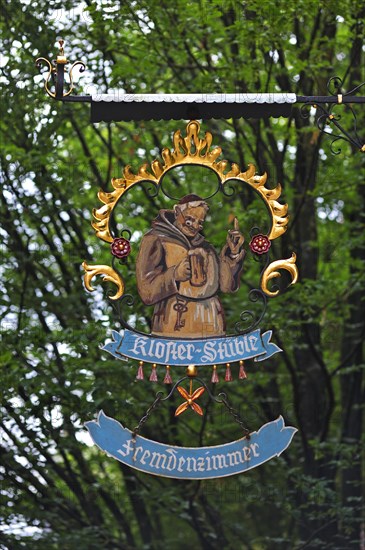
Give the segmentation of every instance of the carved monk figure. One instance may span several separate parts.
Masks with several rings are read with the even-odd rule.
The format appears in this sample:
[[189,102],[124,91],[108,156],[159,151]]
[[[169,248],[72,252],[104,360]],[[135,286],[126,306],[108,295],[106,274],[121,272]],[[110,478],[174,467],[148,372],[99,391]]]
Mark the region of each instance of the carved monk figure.
[[235,219],[233,230],[228,231],[226,242],[218,256],[212,245],[206,241],[201,232],[209,208],[207,203],[197,195],[187,195],[176,204],[173,210],[161,210],[152,224],[152,229],[143,237],[137,260],[136,270],[138,290],[143,302],[147,305],[155,305],[152,323],[152,334],[166,337],[181,338],[198,338],[225,335],[225,320],[223,308],[217,295],[219,291],[230,294],[240,287],[240,279],[245,253],[243,248],[244,238],[239,231],[237,219]]

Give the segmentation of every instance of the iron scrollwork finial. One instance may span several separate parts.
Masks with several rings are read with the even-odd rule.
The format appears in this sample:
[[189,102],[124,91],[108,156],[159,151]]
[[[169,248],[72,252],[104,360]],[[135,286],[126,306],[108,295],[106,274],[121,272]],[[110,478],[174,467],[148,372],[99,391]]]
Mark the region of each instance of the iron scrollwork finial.
[[72,93],[74,89],[73,72],[75,67],[78,66],[81,73],[85,71],[86,65],[81,61],[74,62],[68,72],[68,77],[69,81],[68,84],[69,88],[66,92],[64,89],[65,81],[65,67],[70,63],[64,53],[64,39],[59,39],[59,51],[55,60],[50,61],[43,57],[36,58],[36,64],[40,71],[43,65],[47,65],[48,71],[46,75],[45,84],[45,89],[48,95],[54,99],[61,100],[67,97]]
[[[334,149],[334,144],[341,140],[343,140],[349,143],[361,152],[365,152],[365,145],[363,141],[360,137],[357,130],[357,116],[351,103],[357,103],[355,99],[363,100],[364,98],[355,98],[353,95],[365,85],[365,81],[348,92],[343,92],[343,80],[337,76],[332,76],[327,83],[327,90],[330,95],[326,98],[328,103],[314,101],[306,102],[301,107],[302,116],[307,119],[309,115],[308,107],[314,107],[317,112],[316,124],[321,133],[329,135],[332,139],[330,147],[332,154],[337,155],[341,153],[341,148]],[[340,122],[342,115],[334,112],[336,105],[346,105],[346,109],[351,112],[353,119],[353,129],[352,133],[346,130]],[[338,133],[332,131],[333,125]]]

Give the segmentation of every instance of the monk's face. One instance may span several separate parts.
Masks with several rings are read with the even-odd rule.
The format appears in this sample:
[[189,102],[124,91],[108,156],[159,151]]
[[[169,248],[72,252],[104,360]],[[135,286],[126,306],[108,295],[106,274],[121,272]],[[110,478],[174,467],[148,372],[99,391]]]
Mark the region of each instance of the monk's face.
[[193,238],[202,230],[206,215],[206,209],[202,206],[198,206],[194,207],[188,207],[182,211],[179,207],[176,207],[176,225],[183,234],[189,238]]

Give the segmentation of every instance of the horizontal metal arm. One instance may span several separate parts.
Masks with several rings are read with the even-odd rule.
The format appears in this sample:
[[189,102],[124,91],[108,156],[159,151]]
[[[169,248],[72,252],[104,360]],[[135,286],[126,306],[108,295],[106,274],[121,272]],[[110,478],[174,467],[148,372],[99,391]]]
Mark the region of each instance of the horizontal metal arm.
[[[74,103],[91,103],[91,122],[107,122],[153,120],[199,120],[241,118],[254,119],[273,117],[291,117],[293,105],[300,105],[303,117],[309,117],[309,107],[317,107],[316,123],[321,133],[333,134],[326,129],[332,124],[340,134],[332,135],[332,145],[338,140],[345,140],[361,151],[365,151],[364,141],[358,136],[356,116],[352,104],[365,104],[365,97],[354,95],[365,83],[359,85],[344,94],[342,89],[343,81],[337,76],[330,78],[327,84],[327,89],[330,95],[324,96],[302,96],[289,93],[231,93],[209,94],[205,93],[185,94],[127,94],[122,90],[113,90],[107,94],[82,95],[78,96],[71,95],[74,88],[73,79],[73,70],[77,65],[82,73],[86,64],[77,60],[68,71],[69,83],[69,90],[64,92],[65,67],[68,63],[63,47],[64,41],[60,40],[59,56],[53,62],[41,57],[36,62],[39,67],[45,65],[48,71],[45,82],[45,88],[48,95],[56,100]],[[339,123],[341,116],[333,113],[334,106],[345,104],[354,116],[354,127],[351,134]],[[336,151],[332,150],[336,155],[340,150]]]

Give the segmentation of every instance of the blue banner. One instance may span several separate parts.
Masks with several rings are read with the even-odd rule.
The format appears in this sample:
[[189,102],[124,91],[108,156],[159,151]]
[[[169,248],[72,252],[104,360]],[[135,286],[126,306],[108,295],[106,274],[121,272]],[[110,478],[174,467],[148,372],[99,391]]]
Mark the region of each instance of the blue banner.
[[281,350],[278,346],[270,341],[272,331],[268,331],[260,335],[260,328],[244,335],[219,338],[185,340],[181,339],[166,339],[148,335],[144,336],[127,330],[122,334],[112,330],[113,341],[106,344],[102,349],[107,351],[115,357],[125,360],[129,358],[152,363],[174,366],[203,365],[208,365],[234,362],[253,358],[257,361],[265,360]]
[[260,465],[281,454],[289,445],[297,430],[293,427],[286,427],[281,415],[277,420],[267,423],[256,432],[250,433],[250,439],[242,438],[236,441],[217,446],[192,448],[172,446],[149,440],[138,435],[134,440],[132,432],[100,411],[97,421],[90,421],[85,424],[95,444],[103,451],[125,464],[143,472],[170,478],[183,479],[210,479],[224,477],[245,472]]

